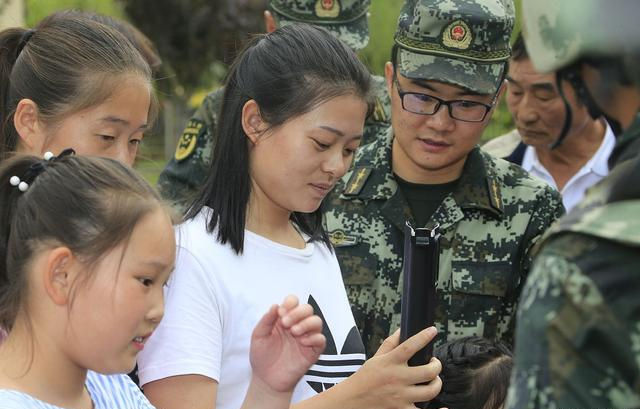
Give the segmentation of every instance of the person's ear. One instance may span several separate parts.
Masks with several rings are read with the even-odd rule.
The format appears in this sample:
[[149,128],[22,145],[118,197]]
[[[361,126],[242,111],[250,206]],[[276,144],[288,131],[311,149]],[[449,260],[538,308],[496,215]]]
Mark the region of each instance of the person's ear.
[[38,105],[33,100],[29,99],[23,99],[18,102],[13,119],[18,136],[17,146],[21,148],[20,150],[28,153],[39,154],[42,149],[44,141],[44,131],[42,122],[40,121]]
[[392,62],[388,61],[385,65],[385,69],[384,69],[387,88],[389,95],[392,95],[392,91],[394,74],[394,68]]
[[50,251],[45,261],[43,277],[45,292],[56,305],[66,305],[69,301],[72,284],[75,279],[74,268],[74,258],[70,249],[66,247],[59,247]]
[[265,125],[260,113],[259,107],[255,100],[252,99],[247,101],[243,107],[242,114],[242,126],[245,133],[250,140],[254,144],[258,143],[259,136],[264,132]]
[[265,29],[267,33],[271,33],[277,29],[277,25],[275,19],[275,18],[269,10],[265,10],[264,13],[264,17]]

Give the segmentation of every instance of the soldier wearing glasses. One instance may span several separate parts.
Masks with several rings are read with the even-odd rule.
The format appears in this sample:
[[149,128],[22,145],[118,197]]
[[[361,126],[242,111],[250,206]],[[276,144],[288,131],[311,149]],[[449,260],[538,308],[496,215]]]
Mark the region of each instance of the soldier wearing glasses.
[[376,351],[382,340],[399,327],[402,283],[403,229],[406,219],[417,227],[439,224],[442,235],[437,295],[436,325],[439,331],[437,343],[473,334],[512,343],[516,302],[531,265],[531,248],[544,232],[563,212],[562,201],[558,193],[547,185],[530,177],[520,168],[486,154],[476,146],[487,125],[503,86],[506,63],[510,55],[509,41],[514,21],[513,0],[407,0],[401,10],[392,57],[385,70],[387,85],[391,96],[392,126],[372,143],[359,150],[352,169],[338,185],[328,200],[327,227],[338,256],[355,317],[369,355]]

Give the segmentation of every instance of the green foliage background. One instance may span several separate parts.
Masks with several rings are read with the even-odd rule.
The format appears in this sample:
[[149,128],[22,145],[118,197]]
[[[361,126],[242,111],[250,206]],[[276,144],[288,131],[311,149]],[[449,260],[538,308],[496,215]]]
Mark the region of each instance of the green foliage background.
[[27,13],[26,18],[28,27],[32,27],[36,24],[44,17],[53,12],[58,10],[71,8],[94,11],[98,13],[122,18],[124,15],[121,7],[112,0],[25,0]]

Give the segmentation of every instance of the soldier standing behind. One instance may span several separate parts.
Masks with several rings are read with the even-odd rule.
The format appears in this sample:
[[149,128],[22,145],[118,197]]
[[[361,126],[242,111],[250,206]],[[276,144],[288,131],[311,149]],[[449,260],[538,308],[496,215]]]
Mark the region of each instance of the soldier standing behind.
[[360,149],[351,170],[336,187],[328,201],[327,226],[338,257],[356,321],[369,355],[376,350],[382,341],[399,326],[403,248],[403,228],[407,219],[416,227],[439,225],[443,234],[437,288],[439,306],[436,311],[437,342],[474,335],[511,343],[516,303],[530,264],[530,249],[540,236],[563,211],[560,195],[546,184],[527,175],[521,168],[484,153],[476,146],[489,120],[504,81],[506,63],[510,55],[509,39],[514,21],[514,8],[511,0],[412,0],[405,3],[400,15],[392,62],[387,64],[385,73],[392,104],[392,127],[371,144]]
[[[161,174],[158,181],[158,187],[162,196],[173,202],[180,208],[186,206],[205,180],[211,159],[217,131],[218,115],[221,108],[223,92],[222,88],[212,92],[206,96],[202,104],[188,122],[179,140],[175,154]],[[369,41],[368,14],[371,0],[270,0],[268,9],[264,14],[266,32],[271,32],[280,26],[297,23],[305,23],[323,27],[355,51],[363,49]],[[365,131],[361,145],[366,144],[390,124],[390,105],[384,77],[372,76],[375,99],[374,108],[365,125]]]
[[[633,157],[618,164],[604,180],[589,191],[584,201],[551,229],[541,243],[541,249],[524,289],[519,307],[514,368],[506,407],[512,409],[608,408],[613,409],[640,408],[640,187],[640,157],[632,144],[624,141],[620,157]],[[625,129],[630,127],[640,107],[640,29],[637,23],[640,7],[637,1],[524,0],[523,7],[525,41],[536,69],[541,72],[561,71],[561,75],[578,77],[584,82],[597,107]]]

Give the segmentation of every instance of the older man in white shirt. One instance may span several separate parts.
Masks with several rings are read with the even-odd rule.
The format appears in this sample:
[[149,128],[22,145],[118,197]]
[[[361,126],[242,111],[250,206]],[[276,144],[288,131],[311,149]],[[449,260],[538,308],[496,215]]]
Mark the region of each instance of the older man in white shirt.
[[[563,91],[572,110],[573,116],[569,131],[562,144],[554,149],[550,149],[550,145],[556,140],[564,125],[565,108],[557,87],[555,74],[540,74],[534,69],[520,36],[514,45],[508,76],[507,105],[514,118],[520,141],[516,141],[513,131],[497,140],[492,141],[483,147],[486,151],[503,156],[508,160],[518,164],[535,176],[545,181],[562,193],[564,207],[569,211],[582,200],[587,189],[597,183],[608,174],[608,159],[615,145],[615,136],[611,128],[604,119],[592,119],[586,106],[577,98],[576,93],[571,85],[563,81]],[[505,154],[505,149],[511,153]]]

